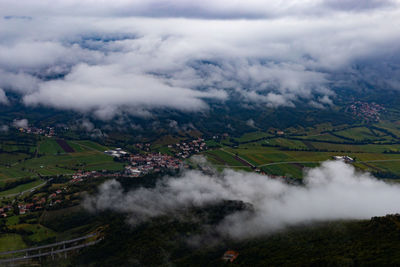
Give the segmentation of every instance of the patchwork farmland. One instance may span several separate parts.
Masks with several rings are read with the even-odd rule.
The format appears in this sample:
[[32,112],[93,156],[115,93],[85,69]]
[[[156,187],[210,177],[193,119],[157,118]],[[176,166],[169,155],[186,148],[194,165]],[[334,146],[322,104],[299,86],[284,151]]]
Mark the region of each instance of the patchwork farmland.
[[269,133],[261,133],[247,134],[243,137],[237,138],[227,138],[216,144],[213,149],[203,154],[215,165],[234,168],[251,169],[245,162],[248,162],[267,174],[302,178],[304,168],[317,166],[321,161],[332,160],[333,156],[346,155],[355,159],[354,166],[360,169],[372,172],[381,178],[400,179],[400,140],[396,134],[400,133],[400,125],[392,123],[384,123],[376,125],[360,126],[338,126],[334,127],[326,125],[303,131],[301,135],[296,130],[283,134],[276,135]]

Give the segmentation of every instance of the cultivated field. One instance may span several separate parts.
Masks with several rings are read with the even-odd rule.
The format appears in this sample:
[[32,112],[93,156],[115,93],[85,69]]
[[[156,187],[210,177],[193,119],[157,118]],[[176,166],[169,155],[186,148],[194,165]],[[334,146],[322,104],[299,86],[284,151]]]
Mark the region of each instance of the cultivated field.
[[214,148],[203,154],[214,164],[227,167],[249,169],[244,163],[236,159],[239,157],[270,175],[280,175],[302,178],[304,168],[317,166],[322,161],[330,160],[337,155],[347,155],[355,159],[354,165],[359,169],[374,172],[384,177],[400,179],[400,138],[396,138],[397,133],[400,137],[400,124],[386,122],[371,126],[332,126],[328,124],[316,126],[315,128],[305,130],[300,134],[292,130],[289,134],[285,132],[284,136],[272,136],[267,133],[263,135],[259,132],[252,134],[247,134],[243,137],[234,139],[235,143],[228,138],[214,144]]
[[86,140],[80,141],[74,141],[41,137],[36,139],[21,139],[22,144],[15,141],[4,140],[1,144],[3,150],[0,154],[0,186],[4,186],[8,183],[14,182],[22,178],[31,177],[37,177],[36,181],[31,182],[18,185],[10,189],[0,191],[0,196],[12,194],[27,190],[43,182],[39,177],[50,177],[63,174],[71,174],[79,170],[122,170],[124,165],[114,161],[113,158],[103,153],[108,148],[94,142]]

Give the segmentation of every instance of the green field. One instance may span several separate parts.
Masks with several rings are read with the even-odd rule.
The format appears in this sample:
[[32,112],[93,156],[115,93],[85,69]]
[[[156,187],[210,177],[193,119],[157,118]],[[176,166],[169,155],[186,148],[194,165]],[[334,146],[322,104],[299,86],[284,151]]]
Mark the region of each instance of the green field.
[[70,141],[70,143],[74,143],[80,145],[84,149],[95,150],[100,152],[104,152],[106,150],[110,149],[110,148],[99,144],[88,140],[85,140],[81,141]]
[[[85,140],[83,141],[66,141],[73,148],[75,152],[71,153],[65,153],[55,140],[51,138],[41,138],[37,143],[37,148],[38,154],[11,153],[0,153],[0,185],[4,185],[7,182],[11,182],[17,179],[28,177],[36,177],[45,176],[49,177],[64,174],[72,174],[79,170],[84,170],[91,171],[95,170],[99,171],[104,169],[114,171],[123,169],[123,164],[113,160],[113,158],[103,153],[108,148],[94,142]],[[22,185],[16,187],[6,191],[0,192],[0,196],[12,194],[27,190],[43,182],[41,179],[37,181]],[[19,146],[17,143],[15,146]]]
[[355,139],[353,140],[357,141],[373,140],[378,139],[377,138],[373,132],[369,129],[365,127],[354,127],[356,128],[352,128],[342,131],[335,132],[336,135],[342,136],[346,138]]
[[0,237],[0,252],[7,251],[16,250],[26,248],[26,244],[23,241],[21,236],[17,234],[1,234]]
[[263,138],[267,137],[271,137],[272,135],[265,132],[251,132],[243,135],[239,138],[235,139],[239,142],[245,142],[254,141]]
[[275,165],[265,166],[261,168],[264,172],[273,175],[282,175],[288,177],[296,177],[300,178],[302,177],[302,173],[303,167],[301,164],[282,164],[278,165]]
[[47,138],[45,139],[39,143],[38,147],[38,151],[40,154],[51,155],[59,154],[64,153],[64,150],[60,147],[56,141],[56,140],[49,138]]
[[[304,130],[303,135],[288,134],[284,137],[266,137],[261,140],[257,140],[254,142],[248,142],[235,147],[227,140],[214,144],[223,148],[223,150],[218,148],[208,151],[204,154],[214,165],[232,167],[243,166],[246,165],[235,159],[234,154],[238,156],[261,169],[268,174],[275,175],[279,175],[302,178],[304,167],[313,167],[318,165],[321,161],[331,160],[333,156],[342,155],[347,155],[356,159],[355,166],[360,169],[374,172],[387,173],[394,177],[400,175],[400,140],[388,134],[389,130],[394,133],[400,128],[399,124],[389,123],[381,123],[379,127],[385,126],[387,131],[360,126],[353,127],[343,126],[337,126],[334,128],[328,124],[314,128]],[[246,134],[242,140],[247,140],[251,134]],[[335,135],[329,133],[325,131],[333,131]],[[253,136],[258,136],[260,132],[256,132]],[[358,143],[365,140],[367,144]],[[336,135],[344,136],[343,138],[337,137]],[[350,142],[354,139],[354,143]]]
[[87,147],[83,147],[85,146],[80,145],[77,143],[73,141],[67,141],[68,145],[73,148],[75,152],[81,152],[89,150],[91,150]]
[[386,122],[381,122],[377,124],[373,125],[375,126],[382,129],[387,131],[389,132],[398,138],[400,138],[400,125],[398,121],[396,122],[392,122],[384,121]]
[[390,172],[396,174],[400,174],[400,161],[388,161],[386,162],[371,162],[363,163],[363,166],[364,164],[366,170],[371,171]]
[[13,215],[15,216],[8,217],[6,223],[7,226],[10,226],[15,225],[19,223],[19,216]]
[[0,153],[0,164],[11,164],[22,160],[26,158],[27,158],[27,154],[21,153]]
[[8,195],[15,194],[28,190],[43,183],[44,183],[44,181],[39,179],[39,180],[24,184],[18,186],[8,190],[0,192],[0,196],[4,196]]
[[[308,145],[308,148],[318,150],[325,150],[335,152],[345,152],[364,153],[362,152],[369,153],[381,153],[385,151],[393,151],[391,150],[398,151],[400,148],[400,144],[392,145],[388,145],[384,144],[380,145],[376,144],[356,145],[350,144],[337,144],[318,142],[309,142],[311,141],[304,143]],[[296,148],[294,147],[289,147],[292,148]]]
[[220,165],[239,166],[245,166],[244,164],[234,158],[234,156],[224,151],[220,150],[212,150],[207,152],[206,153],[206,154],[210,160],[211,161],[215,163],[216,165]]
[[295,136],[298,138],[306,140],[318,140],[323,141],[338,142],[342,142],[346,141],[345,139],[341,138],[340,138],[329,133],[323,133],[321,134],[312,135],[300,136]]
[[307,145],[302,141],[296,140],[291,140],[284,138],[271,138],[273,139],[266,140],[260,143],[262,143],[274,146],[286,147],[296,149],[307,149]]
[[6,179],[28,177],[41,175],[44,176],[48,176],[60,174],[69,174],[74,172],[78,169],[89,170],[101,170],[106,169],[119,170],[123,168],[123,163],[113,162],[113,158],[103,153],[92,150],[87,150],[89,151],[55,155],[47,155],[40,157],[27,160],[20,163],[17,163],[10,167],[8,166],[0,166],[0,179]]
[[56,234],[54,231],[39,224],[19,224],[17,225],[9,228],[17,230],[24,230],[25,232],[32,233],[26,236],[31,242],[40,242],[56,236]]

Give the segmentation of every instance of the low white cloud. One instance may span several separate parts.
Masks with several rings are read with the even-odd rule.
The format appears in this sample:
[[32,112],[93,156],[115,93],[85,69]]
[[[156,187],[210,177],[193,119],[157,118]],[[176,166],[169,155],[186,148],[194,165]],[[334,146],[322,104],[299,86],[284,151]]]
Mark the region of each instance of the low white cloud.
[[255,128],[255,123],[253,119],[250,119],[246,121],[246,124],[247,126]]
[[6,88],[10,91],[14,91],[21,94],[24,94],[37,90],[40,80],[30,74],[25,73],[21,72],[13,73],[15,72],[4,71],[0,69],[0,85],[2,88]]
[[247,211],[239,211],[227,216],[215,228],[221,234],[236,238],[243,238],[261,235],[292,225],[308,223],[319,221],[345,219],[363,219],[399,212],[400,186],[383,182],[378,180],[367,173],[361,173],[356,171],[353,166],[337,161],[328,161],[306,173],[303,186],[288,184],[281,180],[253,173],[225,170],[222,174],[210,176],[196,171],[188,171],[178,178],[165,178],[153,189],[141,188],[125,193],[119,183],[114,180],[109,181],[100,186],[98,194],[87,198],[84,205],[90,210],[111,210],[126,213],[130,223],[135,224],[143,222],[153,217],[177,213],[183,209],[193,207],[202,207],[212,204],[220,203],[224,200],[239,200],[251,205],[252,209]]
[[118,66],[111,65],[105,66],[98,66],[78,65],[64,79],[45,82],[39,85],[39,90],[24,96],[23,102],[29,105],[36,105],[41,104],[63,109],[72,109],[84,112],[93,112],[102,119],[111,119],[120,108],[126,108],[125,111],[129,110],[130,105],[139,109],[158,108],[173,108],[188,111],[196,111],[207,108],[206,103],[201,99],[208,98],[226,99],[226,92],[218,90],[201,91],[178,87],[171,86],[152,76],[130,73]]
[[9,104],[9,101],[3,89],[1,87],[0,90],[0,104],[6,105]]
[[14,126],[12,127],[19,128],[28,128],[28,120],[26,119],[15,119],[12,124]]
[[2,133],[7,132],[9,131],[9,126],[7,125],[0,125],[0,132],[4,132]]
[[83,49],[78,45],[70,45],[64,44],[58,41],[28,41],[22,40],[15,44],[0,45],[0,66],[4,68],[12,69],[25,68],[23,69],[40,68],[47,68],[50,66],[60,66],[72,64],[81,61],[93,61],[102,54],[95,51],[90,51]]
[[86,131],[89,132],[93,131],[95,128],[94,124],[89,120],[87,119],[83,119],[81,123],[80,124],[80,128],[81,128]]

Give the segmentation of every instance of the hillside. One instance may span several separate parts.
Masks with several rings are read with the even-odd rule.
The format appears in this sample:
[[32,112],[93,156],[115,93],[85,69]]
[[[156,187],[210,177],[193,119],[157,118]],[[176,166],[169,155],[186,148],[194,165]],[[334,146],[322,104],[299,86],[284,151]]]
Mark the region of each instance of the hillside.
[[225,240],[213,246],[212,242],[201,243],[196,246],[189,246],[185,239],[192,234],[199,230],[195,224],[178,222],[173,220],[155,220],[150,223],[133,229],[125,225],[122,218],[116,219],[111,223],[105,240],[101,244],[87,250],[70,263],[74,266],[161,266],[169,264],[176,266],[227,266],[220,258],[227,249],[233,249],[240,254],[236,261],[228,266],[348,266],[383,266],[400,264],[400,256],[398,252],[400,248],[400,215],[389,215],[384,217],[376,217],[366,221],[345,221],[299,226],[253,240],[241,241]]

